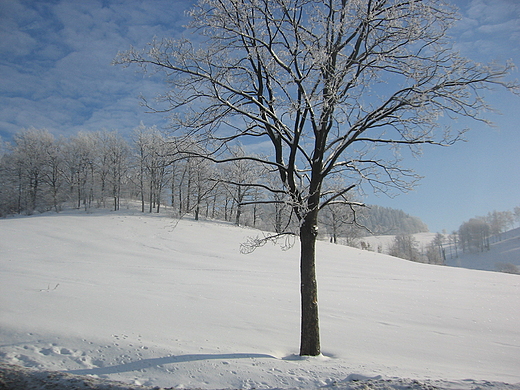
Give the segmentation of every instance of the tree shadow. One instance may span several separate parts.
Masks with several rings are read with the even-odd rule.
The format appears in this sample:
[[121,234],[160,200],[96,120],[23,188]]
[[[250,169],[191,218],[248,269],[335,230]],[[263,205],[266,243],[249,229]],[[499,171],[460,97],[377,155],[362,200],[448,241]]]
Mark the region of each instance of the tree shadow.
[[267,354],[245,353],[233,353],[231,354],[190,354],[174,356],[170,356],[157,358],[144,359],[133,362],[111,366],[88,369],[70,370],[64,371],[64,372],[77,375],[103,375],[127,372],[149,368],[165,364],[171,364],[195,361],[204,360],[246,359],[249,358],[265,358],[276,359],[275,357]]

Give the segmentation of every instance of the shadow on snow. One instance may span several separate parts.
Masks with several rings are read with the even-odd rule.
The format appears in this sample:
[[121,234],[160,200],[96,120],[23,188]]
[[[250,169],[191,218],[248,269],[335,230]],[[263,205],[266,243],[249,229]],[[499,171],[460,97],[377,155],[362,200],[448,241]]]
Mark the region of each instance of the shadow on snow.
[[191,354],[145,359],[133,362],[111,366],[88,369],[71,370],[63,371],[71,374],[80,375],[102,375],[120,373],[144,369],[166,364],[171,364],[195,361],[204,360],[223,360],[230,359],[267,358],[276,359],[275,357],[267,354],[243,353],[235,353],[231,354]]

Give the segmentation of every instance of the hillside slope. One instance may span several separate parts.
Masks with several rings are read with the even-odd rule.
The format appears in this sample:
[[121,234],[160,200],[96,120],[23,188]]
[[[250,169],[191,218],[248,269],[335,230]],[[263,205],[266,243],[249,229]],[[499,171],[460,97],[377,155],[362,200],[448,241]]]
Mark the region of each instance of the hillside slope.
[[508,266],[510,270],[520,270],[520,227],[501,234],[499,237],[492,237],[489,251],[478,253],[459,253],[459,257],[448,258],[447,264],[453,266],[462,267],[472,269],[495,271],[500,270],[507,270]]
[[71,213],[0,220],[0,308],[0,362],[126,381],[130,383],[181,388],[313,388],[342,383],[358,376],[453,381],[460,389],[477,380],[520,383],[520,277],[512,275],[418,264],[367,251],[324,243],[318,246],[318,270],[323,357],[302,359],[296,356],[299,342],[299,312],[298,247],[283,251],[269,244],[248,255],[240,254],[240,243],[259,232],[220,223],[177,221],[164,216],[99,212],[89,215]]

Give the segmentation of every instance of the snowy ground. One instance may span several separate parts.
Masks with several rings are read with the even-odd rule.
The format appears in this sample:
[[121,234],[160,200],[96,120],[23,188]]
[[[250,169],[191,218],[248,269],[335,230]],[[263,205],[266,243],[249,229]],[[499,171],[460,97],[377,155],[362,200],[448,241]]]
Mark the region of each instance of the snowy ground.
[[[300,359],[297,355],[299,342],[298,247],[285,251],[270,244],[246,256],[240,253],[240,244],[258,232],[221,223],[174,220],[164,216],[98,211],[89,215],[71,212],[0,220],[0,363],[119,380],[126,383],[179,388],[303,388],[332,387],[342,389],[372,388],[377,389],[429,388],[466,389],[520,389],[520,275],[418,264],[367,251],[324,243],[318,246],[318,274],[323,357]],[[373,381],[354,381],[373,377]]]

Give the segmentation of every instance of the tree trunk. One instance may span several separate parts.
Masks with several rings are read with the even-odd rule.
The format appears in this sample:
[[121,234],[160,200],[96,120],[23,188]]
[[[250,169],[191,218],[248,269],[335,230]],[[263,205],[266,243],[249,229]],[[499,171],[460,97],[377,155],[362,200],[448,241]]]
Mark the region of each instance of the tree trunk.
[[317,212],[310,212],[305,218],[300,229],[301,253],[300,273],[301,275],[301,334],[300,355],[316,356],[321,353],[320,348],[319,323],[318,310],[317,288],[315,262],[315,250],[317,234]]
[[239,204],[238,202],[236,212],[235,224],[236,226],[240,226],[241,208],[240,202]]

